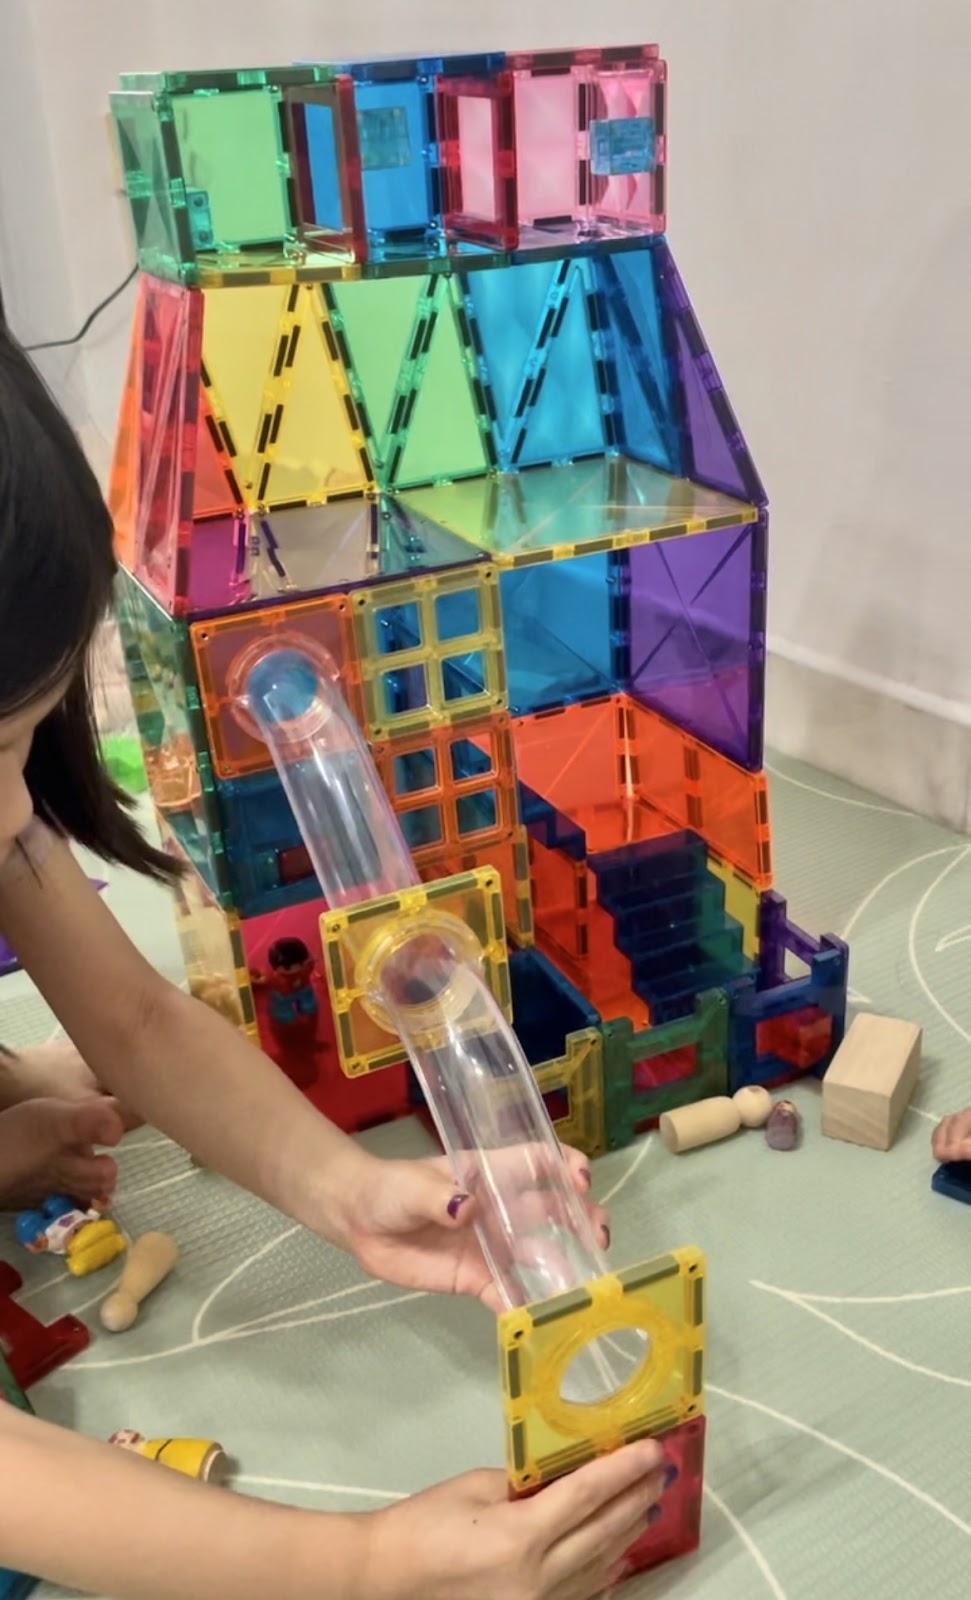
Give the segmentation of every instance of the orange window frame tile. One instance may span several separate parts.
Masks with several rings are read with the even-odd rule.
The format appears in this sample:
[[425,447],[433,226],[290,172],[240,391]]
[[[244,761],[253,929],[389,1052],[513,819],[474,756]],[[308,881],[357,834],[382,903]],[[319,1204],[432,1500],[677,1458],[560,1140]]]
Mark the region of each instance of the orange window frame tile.
[[[372,752],[380,776],[396,813],[400,817],[434,807],[441,824],[436,842],[412,846],[413,859],[419,867],[437,854],[477,849],[510,833],[519,825],[518,795],[509,718],[504,712],[475,723],[436,727],[375,745]],[[495,820],[479,828],[464,827],[463,802],[493,794]],[[431,757],[429,783],[401,787],[399,764],[413,758],[418,762],[424,756]],[[465,778],[455,778],[456,748],[463,744],[471,745],[489,765]]]
[[315,647],[324,646],[340,668],[342,689],[355,717],[361,722],[362,708],[358,683],[353,632],[346,598],[342,595],[330,595],[191,624],[190,631],[214,768],[217,777],[229,779],[272,769],[273,763],[267,747],[236,718],[229,686],[234,666],[242,652],[257,639],[270,643],[275,636],[303,636]]

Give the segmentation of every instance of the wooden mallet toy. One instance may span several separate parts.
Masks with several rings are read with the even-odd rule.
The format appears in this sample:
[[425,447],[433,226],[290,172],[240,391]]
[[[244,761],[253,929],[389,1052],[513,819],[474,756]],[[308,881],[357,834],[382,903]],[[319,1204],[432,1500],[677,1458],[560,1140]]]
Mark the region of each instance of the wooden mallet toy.
[[138,1238],[131,1247],[117,1288],[103,1303],[100,1309],[100,1321],[109,1332],[122,1332],[133,1326],[138,1316],[141,1303],[164,1281],[178,1260],[178,1247],[170,1236],[156,1231]]

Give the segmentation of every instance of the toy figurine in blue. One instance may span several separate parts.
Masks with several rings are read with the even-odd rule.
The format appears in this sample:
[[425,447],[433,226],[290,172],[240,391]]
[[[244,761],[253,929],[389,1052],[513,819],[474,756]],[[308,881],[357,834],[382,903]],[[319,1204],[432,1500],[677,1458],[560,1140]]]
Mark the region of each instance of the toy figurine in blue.
[[94,1200],[86,1209],[64,1195],[49,1196],[38,1208],[21,1212],[16,1221],[16,1235],[19,1243],[31,1254],[53,1254],[66,1257],[67,1270],[74,1276],[84,1276],[110,1264],[126,1249],[125,1239],[114,1222],[103,1216],[105,1204]]
[[269,1015],[275,1023],[285,1026],[293,1026],[302,1018],[316,1017],[319,1009],[318,999],[313,986],[315,963],[305,942],[297,937],[284,937],[275,941],[269,948],[268,959],[270,970],[264,977],[269,993]]

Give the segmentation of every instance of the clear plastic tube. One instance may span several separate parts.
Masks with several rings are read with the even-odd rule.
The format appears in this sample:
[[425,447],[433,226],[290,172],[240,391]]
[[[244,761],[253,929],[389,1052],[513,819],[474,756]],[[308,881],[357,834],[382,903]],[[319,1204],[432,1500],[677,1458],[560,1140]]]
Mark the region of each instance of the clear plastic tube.
[[[432,911],[389,921],[386,931],[362,948],[356,978],[370,998],[373,1016],[402,1038],[460,1186],[476,1199],[476,1233],[504,1304],[509,1308],[572,1290],[608,1271],[584,1203],[577,1193],[532,1070],[483,977],[478,942],[464,924]],[[232,686],[241,719],[266,741],[330,908],[412,887],[419,878],[362,734],[340,692],[335,664],[315,643],[279,637],[254,644],[237,665]],[[571,1369],[570,1398],[602,1399],[630,1375],[627,1367],[618,1379],[603,1341],[587,1349]]]

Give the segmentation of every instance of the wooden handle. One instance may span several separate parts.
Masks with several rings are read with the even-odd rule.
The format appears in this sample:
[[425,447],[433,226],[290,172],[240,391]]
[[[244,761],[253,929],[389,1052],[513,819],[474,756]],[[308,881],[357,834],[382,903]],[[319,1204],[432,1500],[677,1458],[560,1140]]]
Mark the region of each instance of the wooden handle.
[[659,1126],[661,1137],[669,1150],[677,1154],[726,1138],[739,1131],[742,1122],[738,1106],[729,1097],[714,1097],[675,1109],[661,1116]]
[[114,1332],[123,1331],[132,1326],[136,1320],[141,1302],[169,1275],[178,1258],[178,1248],[172,1238],[157,1232],[144,1235],[132,1245],[117,1289],[101,1306],[100,1319],[106,1330]]

